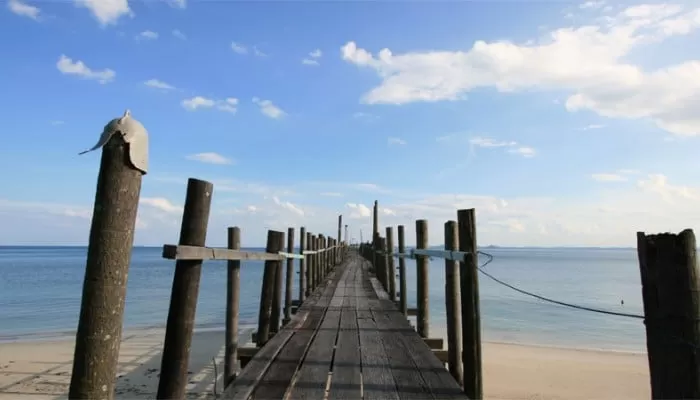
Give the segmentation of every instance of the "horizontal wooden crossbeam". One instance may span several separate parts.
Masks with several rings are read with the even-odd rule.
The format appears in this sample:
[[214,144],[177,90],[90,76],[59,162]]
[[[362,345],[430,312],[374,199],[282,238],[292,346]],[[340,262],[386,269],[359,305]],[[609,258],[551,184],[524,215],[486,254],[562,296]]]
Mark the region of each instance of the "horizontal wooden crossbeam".
[[335,246],[323,249],[312,251],[305,251],[301,254],[283,252],[275,253],[235,250],[224,248],[217,248],[181,245],[166,244],[163,247],[162,257],[166,259],[177,260],[242,260],[275,261],[284,260],[289,258],[298,259],[303,259],[306,255],[319,254],[342,246]]

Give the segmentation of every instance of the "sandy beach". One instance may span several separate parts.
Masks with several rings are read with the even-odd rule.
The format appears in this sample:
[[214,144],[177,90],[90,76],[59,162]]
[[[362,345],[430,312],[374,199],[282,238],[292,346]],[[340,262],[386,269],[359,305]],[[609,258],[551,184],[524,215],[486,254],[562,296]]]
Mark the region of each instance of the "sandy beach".
[[[639,354],[551,348],[509,344],[483,343],[485,397],[489,399],[519,399],[542,400],[577,399],[638,399],[650,397],[649,381],[646,355]],[[73,340],[6,343],[0,345],[0,400],[21,399],[64,399],[69,386],[73,348]],[[154,398],[157,390],[163,335],[162,329],[125,334],[121,348],[116,392],[119,399],[139,399]],[[188,399],[214,399],[214,357],[217,365],[216,393],[221,393],[223,342],[223,332],[197,332],[193,340],[190,363],[190,379],[188,383]]]

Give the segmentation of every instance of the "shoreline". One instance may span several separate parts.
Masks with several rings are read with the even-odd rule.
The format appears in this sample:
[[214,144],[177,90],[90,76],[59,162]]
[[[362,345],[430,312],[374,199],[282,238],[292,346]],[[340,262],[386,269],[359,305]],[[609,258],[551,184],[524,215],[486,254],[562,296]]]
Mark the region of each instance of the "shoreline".
[[[485,341],[482,345],[485,398],[501,400],[528,399],[546,400],[599,398],[601,393],[606,393],[607,398],[630,400],[649,397],[650,393],[647,356],[642,354],[537,346],[518,343],[497,343]],[[61,340],[0,343],[0,400],[21,398],[36,400],[55,400],[65,398],[70,382],[74,344],[73,338],[65,338]],[[164,334],[164,328],[126,330],[121,344],[116,385],[116,398],[125,400],[153,398],[157,391]],[[214,399],[214,387],[219,395],[222,391],[224,343],[224,330],[219,328],[205,328],[195,330],[191,347],[186,399]],[[250,328],[241,328],[241,347],[250,346]]]

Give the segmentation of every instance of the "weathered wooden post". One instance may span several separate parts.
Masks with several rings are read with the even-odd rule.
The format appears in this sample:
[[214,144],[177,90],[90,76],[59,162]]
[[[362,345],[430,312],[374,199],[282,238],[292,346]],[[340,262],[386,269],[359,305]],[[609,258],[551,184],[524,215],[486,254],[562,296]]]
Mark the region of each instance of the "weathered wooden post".
[[[282,304],[283,298],[282,294],[284,278],[284,263],[280,261],[276,264],[275,283],[273,294],[273,301],[271,311],[271,315],[270,334],[276,334],[279,330],[282,313]],[[280,238],[279,249],[277,252],[282,251],[285,247],[284,233],[283,232]]]
[[[236,364],[237,360],[240,298],[240,260],[229,260],[227,263],[227,277],[226,310],[225,345],[224,370],[224,387],[228,386],[235,378],[236,372]],[[240,250],[241,246],[240,237],[240,227],[229,227],[227,244],[229,249],[236,250]]]
[[325,250],[325,237],[321,233],[318,237],[318,244],[319,242],[318,248],[321,253],[319,253],[319,262],[318,275],[317,286],[319,286],[323,280],[325,276],[326,262],[326,257],[327,253]]
[[386,258],[387,264],[388,286],[388,290],[391,300],[394,301],[396,300],[396,273],[395,269],[393,252],[394,252],[393,227],[386,227],[386,240],[387,244],[386,249],[387,254]]
[[643,232],[637,232],[638,255],[641,275],[647,342],[647,349],[651,382],[651,398],[656,399],[700,399],[700,307],[700,288],[696,249],[696,240],[692,230],[687,229],[677,234],[666,233],[654,235],[647,235]]
[[[306,298],[313,292],[313,273],[314,255],[310,253],[306,259],[307,261],[306,269],[307,267],[306,276]],[[313,236],[310,232],[306,232],[307,249],[310,251],[313,251]]]
[[375,253],[374,259],[376,263],[374,265],[375,271],[377,278],[382,285],[386,289],[387,281],[385,271],[386,271],[384,266],[386,258],[384,254],[384,248],[385,240],[381,237],[377,235],[375,247],[374,245]]
[[[405,259],[403,256],[399,258],[399,308],[402,313],[407,316],[408,314],[407,307],[407,303],[406,270]],[[404,254],[406,250],[405,247],[405,233],[403,225],[398,225],[398,251],[400,254]]]
[[[258,328],[256,336],[256,341],[257,347],[261,347],[268,341],[271,330],[271,310],[273,303],[274,294],[278,265],[282,261],[272,260],[265,261],[258,319]],[[282,249],[282,245],[284,238],[284,233],[276,231],[269,230],[267,237],[266,252],[276,254]]]
[[[333,242],[337,245],[342,245],[342,215],[339,215],[338,220],[338,230],[337,243]],[[334,252],[335,257],[334,258],[334,265],[336,265],[340,263],[340,248],[337,248]]]
[[461,265],[459,274],[460,278],[460,294],[461,298],[463,363],[464,391],[470,399],[483,399],[483,393],[481,339],[479,293],[478,274],[478,262],[476,232],[475,209],[470,209],[458,210],[458,232],[459,250],[469,254]]
[[[463,380],[462,369],[462,354],[461,316],[459,278],[459,262],[451,260],[445,260],[445,291],[448,349],[448,368],[452,375],[458,383],[462,384]],[[455,251],[459,249],[458,228],[456,221],[449,221],[445,223],[445,238],[444,249],[450,251]]]
[[147,170],[148,135],[143,125],[133,119],[127,111],[122,118],[115,119],[106,125],[97,144],[90,151],[103,146],[92,218],[79,321],[77,329],[69,394],[69,399],[112,399],[114,395],[115,379],[121,339],[127,281],[142,179]]
[[[426,256],[422,256],[416,255],[417,277],[417,331],[421,337],[425,338],[429,337],[429,275],[429,258]],[[429,245],[428,234],[428,225],[427,220],[416,220],[416,249],[427,249]]]
[[299,261],[299,301],[302,302],[306,299],[307,274],[308,256],[304,256],[304,252],[307,248],[306,247],[306,232],[305,227],[300,227],[300,241],[299,254],[304,257]]
[[[311,259],[311,270],[310,277],[311,281],[310,285],[310,289],[313,294],[316,288],[317,277],[318,257],[318,253],[313,253]],[[311,235],[311,241],[310,243],[312,251],[317,251],[317,235]]]
[[375,200],[373,210],[373,226],[372,245],[372,249],[373,251],[371,260],[376,272],[379,256],[377,253],[379,244],[378,241],[379,236],[378,213],[378,202],[379,201]]
[[[286,287],[285,292],[285,304],[283,325],[286,325],[291,319],[292,294],[294,273],[294,258],[288,258],[287,261]],[[295,229],[291,227],[288,228],[287,241],[287,252],[291,255],[294,251],[294,236]]]
[[[184,399],[187,382],[188,363],[193,332],[202,266],[202,260],[178,260],[176,262],[163,350],[162,355],[160,377],[157,394],[157,399]],[[185,245],[203,247],[205,244],[213,190],[213,184],[205,181],[189,178],[188,183],[179,241],[179,245]]]

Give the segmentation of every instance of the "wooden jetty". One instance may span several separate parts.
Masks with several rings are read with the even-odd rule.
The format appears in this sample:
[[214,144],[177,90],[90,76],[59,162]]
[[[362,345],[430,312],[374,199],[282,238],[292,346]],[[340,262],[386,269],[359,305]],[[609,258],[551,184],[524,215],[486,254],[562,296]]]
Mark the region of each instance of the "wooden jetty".
[[[240,228],[229,227],[227,248],[206,247],[206,238],[214,184],[189,178],[178,245],[164,244],[162,257],[175,261],[170,307],[167,320],[157,399],[185,399],[190,346],[192,341],[200,279],[204,260],[219,260],[227,263],[225,335],[224,399],[483,399],[480,311],[475,209],[457,210],[457,220],[445,222],[444,251],[428,248],[428,220],[415,221],[416,248],[407,252],[405,226],[398,226],[398,253],[394,244],[393,227],[386,227],[386,237],[379,235],[378,202],[374,203],[372,241],[352,248],[342,236],[342,216],[338,217],[337,236],[314,234],[301,227],[298,251],[294,242],[294,227],[283,231],[268,230],[265,252],[242,251]],[[142,177],[147,171],[147,133],[128,113],[111,122],[96,148],[103,147],[94,208],[70,388],[69,399],[113,399],[129,265]],[[694,233],[687,229],[679,234],[648,235],[637,233],[645,316],[637,316],[645,321],[653,399],[700,398],[700,286]],[[241,261],[264,260],[258,321],[253,347],[239,346],[238,317]],[[436,257],[445,260],[445,307],[447,315],[447,350],[441,339],[430,338],[429,297],[429,259]],[[408,307],[405,257],[417,260],[416,306]],[[299,273],[299,290],[295,301],[292,291],[294,273]],[[416,330],[409,324],[408,316],[416,316]],[[393,261],[398,258],[398,275]]]

